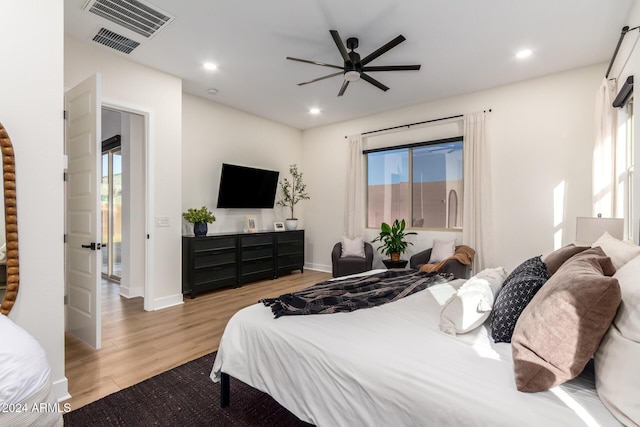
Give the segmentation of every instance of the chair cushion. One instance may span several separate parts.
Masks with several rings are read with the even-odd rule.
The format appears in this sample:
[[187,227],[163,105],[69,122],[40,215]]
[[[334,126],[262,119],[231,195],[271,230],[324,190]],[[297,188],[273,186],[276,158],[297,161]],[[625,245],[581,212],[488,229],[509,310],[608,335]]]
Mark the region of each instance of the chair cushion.
[[351,239],[347,237],[343,237],[341,242],[342,248],[341,257],[355,257],[364,258],[367,256],[365,255],[364,240],[361,238],[357,238]]
[[455,240],[447,241],[439,240],[434,238],[434,242],[430,258],[427,264],[436,264],[454,255],[455,251]]

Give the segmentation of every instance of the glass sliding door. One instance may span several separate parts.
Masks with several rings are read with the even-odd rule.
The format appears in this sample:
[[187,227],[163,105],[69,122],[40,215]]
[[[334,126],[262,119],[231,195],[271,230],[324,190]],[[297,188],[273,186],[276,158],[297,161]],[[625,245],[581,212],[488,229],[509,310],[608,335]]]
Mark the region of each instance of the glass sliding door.
[[120,145],[118,145],[102,152],[102,184],[101,188],[102,212],[102,271],[103,277],[116,281],[120,281],[122,264],[121,254],[122,238],[122,157]]

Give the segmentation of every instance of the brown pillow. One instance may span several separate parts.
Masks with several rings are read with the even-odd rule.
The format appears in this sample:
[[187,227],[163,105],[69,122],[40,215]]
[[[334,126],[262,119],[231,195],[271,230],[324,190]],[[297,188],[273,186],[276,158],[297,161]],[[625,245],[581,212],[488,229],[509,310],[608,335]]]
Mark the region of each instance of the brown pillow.
[[608,276],[615,272],[611,261],[600,248],[596,247],[581,252],[565,262],[537,293],[521,314],[516,324],[512,338],[512,344],[515,378],[517,389],[524,392],[532,392],[546,390],[574,378],[580,374],[595,351],[614,318],[621,299],[621,293],[617,279]]
[[558,249],[544,257],[542,261],[546,264],[547,268],[547,273],[550,278],[560,267],[564,263],[573,256],[585,250],[591,248],[587,246],[577,246],[574,244],[570,244]]

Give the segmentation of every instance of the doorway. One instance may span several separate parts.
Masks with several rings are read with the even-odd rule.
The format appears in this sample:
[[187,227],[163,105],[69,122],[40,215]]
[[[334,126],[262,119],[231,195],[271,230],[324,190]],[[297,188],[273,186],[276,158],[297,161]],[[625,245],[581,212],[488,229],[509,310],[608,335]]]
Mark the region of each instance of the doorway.
[[116,135],[102,142],[101,205],[102,241],[102,278],[119,283],[122,275],[122,168],[121,135]]
[[[106,150],[111,171],[107,173],[107,188],[111,180],[111,189],[107,189],[107,221],[113,224],[106,226],[107,273],[119,278],[118,294],[126,298],[142,296],[146,308],[149,290],[146,282],[147,248],[146,216],[147,212],[147,173],[148,127],[150,112],[138,109],[131,109],[117,104],[105,105],[101,98],[101,77],[98,72],[67,91],[65,95],[65,152],[67,159],[65,175],[65,237],[66,331],[97,350],[101,347],[102,300],[101,291],[103,255],[102,246],[103,232],[102,207],[102,142],[120,134],[120,148],[112,147]],[[108,211],[114,212],[117,205],[121,206],[118,232],[116,228],[117,220]],[[112,251],[110,264],[108,251]]]
[[146,230],[146,116],[111,105],[107,106],[103,104],[101,115],[102,119],[101,200],[102,224],[102,278],[118,284],[120,295],[128,298],[145,296]]

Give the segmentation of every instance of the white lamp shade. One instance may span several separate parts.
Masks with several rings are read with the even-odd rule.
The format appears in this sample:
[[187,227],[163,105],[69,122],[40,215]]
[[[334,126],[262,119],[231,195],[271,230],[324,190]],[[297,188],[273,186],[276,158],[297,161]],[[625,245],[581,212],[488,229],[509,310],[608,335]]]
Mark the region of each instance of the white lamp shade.
[[608,232],[613,237],[622,241],[624,234],[624,219],[618,218],[583,217],[576,217],[576,245],[589,246],[604,234],[604,232]]

